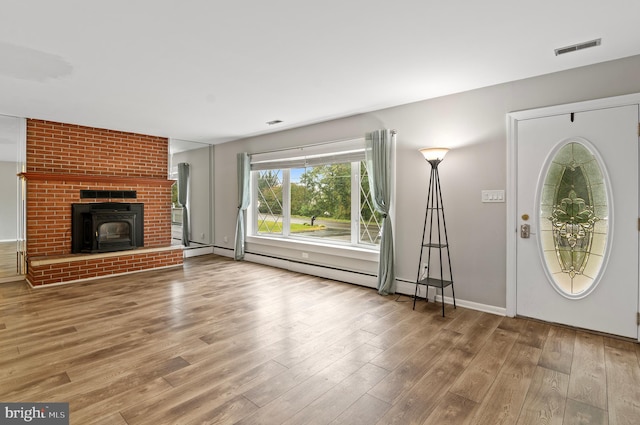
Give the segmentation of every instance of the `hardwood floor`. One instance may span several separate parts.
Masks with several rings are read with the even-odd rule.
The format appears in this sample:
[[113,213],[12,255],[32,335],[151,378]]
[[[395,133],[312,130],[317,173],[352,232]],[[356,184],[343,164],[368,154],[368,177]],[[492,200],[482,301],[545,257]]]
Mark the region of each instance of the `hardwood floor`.
[[0,402],[69,402],[71,424],[455,424],[640,424],[640,346],[635,343],[528,320],[506,318],[462,308],[447,308],[447,318],[441,318],[439,305],[421,302],[413,312],[411,302],[396,302],[396,296],[382,297],[370,289],[211,255],[187,259],[183,269],[170,269],[34,290],[21,283],[0,284]]

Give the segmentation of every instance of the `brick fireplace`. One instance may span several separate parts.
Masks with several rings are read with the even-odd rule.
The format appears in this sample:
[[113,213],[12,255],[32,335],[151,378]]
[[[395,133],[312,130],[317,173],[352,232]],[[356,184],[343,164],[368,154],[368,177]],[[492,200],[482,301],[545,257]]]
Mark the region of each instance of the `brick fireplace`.
[[[23,175],[26,181],[27,280],[34,286],[61,283],[152,269],[182,265],[182,248],[171,245],[171,187],[172,181],[168,180],[168,139],[164,138],[46,121],[29,119],[27,123],[27,171]],[[144,247],[124,251],[99,253],[72,253],[72,204],[87,203],[124,203],[135,202],[144,204]],[[107,198],[93,198],[81,197],[81,191],[99,196],[114,196]],[[117,198],[122,193],[135,193],[136,199]]]

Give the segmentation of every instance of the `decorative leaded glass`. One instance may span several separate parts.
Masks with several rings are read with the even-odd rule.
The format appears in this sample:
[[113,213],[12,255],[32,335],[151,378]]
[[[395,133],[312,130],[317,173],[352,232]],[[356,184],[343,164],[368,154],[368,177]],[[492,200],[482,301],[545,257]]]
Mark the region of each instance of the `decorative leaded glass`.
[[283,196],[282,185],[283,171],[279,169],[273,170],[265,170],[259,171],[258,180],[258,187],[257,230],[258,234],[282,234],[283,224],[282,226]]
[[540,242],[547,271],[553,284],[559,292],[571,298],[578,298],[585,295],[596,284],[603,265],[609,230],[609,208],[606,183],[604,177],[603,168],[594,154],[586,145],[577,141],[571,141],[562,146],[553,157],[548,165],[540,195]]

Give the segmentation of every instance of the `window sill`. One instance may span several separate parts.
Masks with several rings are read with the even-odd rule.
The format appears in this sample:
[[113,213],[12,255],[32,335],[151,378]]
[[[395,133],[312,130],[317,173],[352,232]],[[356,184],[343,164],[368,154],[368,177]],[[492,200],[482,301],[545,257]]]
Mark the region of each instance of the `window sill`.
[[258,236],[246,236],[246,242],[251,244],[289,249],[297,251],[303,250],[307,252],[326,255],[330,255],[344,257],[360,260],[377,262],[379,259],[379,249],[368,249],[360,247],[356,247],[347,245],[343,246],[330,244],[324,244],[305,240]]

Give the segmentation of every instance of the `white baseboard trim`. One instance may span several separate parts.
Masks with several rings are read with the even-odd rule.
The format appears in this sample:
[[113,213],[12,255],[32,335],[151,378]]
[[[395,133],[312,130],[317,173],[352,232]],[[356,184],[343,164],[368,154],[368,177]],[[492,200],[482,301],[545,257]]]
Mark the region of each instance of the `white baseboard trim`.
[[[456,306],[498,315],[502,316],[506,316],[506,308],[497,307],[495,306],[478,303],[472,301],[462,300],[456,297]],[[404,281],[396,281],[396,292],[412,297],[415,295],[415,283],[412,283]],[[436,288],[430,287],[430,300],[432,301],[441,302],[441,296],[434,293]],[[453,305],[453,297],[444,296],[445,304],[449,304]],[[424,298],[424,289],[422,285],[419,289],[419,296]]]
[[[247,253],[244,258],[247,261],[325,278],[372,288],[376,288],[378,277],[351,271],[335,269],[328,267],[319,266],[277,258]],[[498,307],[460,299],[456,299],[456,306],[460,306],[466,308],[502,316],[506,316],[506,308]],[[415,293],[415,283],[398,280],[396,282],[396,293],[413,297]],[[214,254],[232,258],[234,257],[234,251],[230,249],[215,247]],[[453,304],[453,298],[445,296],[444,299],[446,304]],[[437,296],[435,301],[440,302],[441,297]],[[423,295],[425,290],[421,289]],[[436,288],[431,288],[432,292]],[[430,299],[433,300],[433,294]]]
[[202,255],[213,254],[214,252],[214,247],[212,246],[205,246],[201,247],[192,247],[194,248],[187,247],[183,249],[183,258],[188,258]]
[[[461,300],[460,298],[456,298],[456,306],[458,306],[487,313],[495,314],[499,316],[507,316],[507,309],[502,307],[497,307],[492,305],[482,304],[473,301]],[[396,293],[403,294],[413,298],[416,292],[416,284],[414,283],[403,281],[396,281]],[[441,296],[435,294],[436,288],[430,287],[429,290],[429,300],[432,301],[441,302]],[[445,296],[444,299],[445,304],[449,304],[453,305],[453,298]],[[420,285],[418,296],[424,298],[424,287]]]

